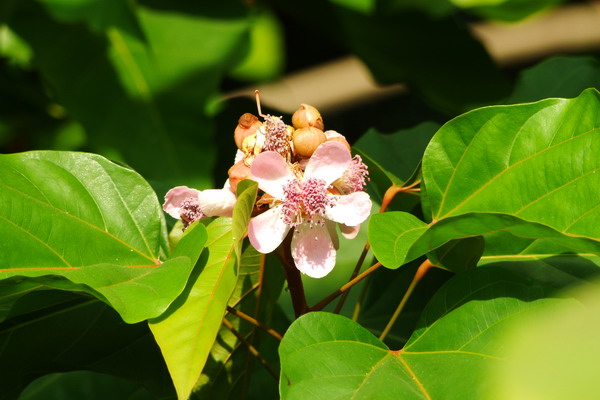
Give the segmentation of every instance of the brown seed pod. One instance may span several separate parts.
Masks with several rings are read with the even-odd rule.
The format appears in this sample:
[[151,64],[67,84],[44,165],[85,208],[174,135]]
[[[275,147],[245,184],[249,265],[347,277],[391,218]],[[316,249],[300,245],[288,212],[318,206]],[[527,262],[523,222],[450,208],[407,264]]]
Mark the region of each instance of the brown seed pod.
[[293,143],[295,154],[305,157],[310,157],[314,152],[318,146],[326,141],[326,137],[322,130],[312,127],[304,127],[306,128],[296,129],[293,134]]
[[302,104],[298,110],[296,110],[292,116],[292,123],[295,129],[299,129],[309,127],[313,127],[318,129],[322,131],[324,130],[324,124],[321,115],[318,110],[314,107],[306,104]]
[[245,164],[243,160],[238,162],[231,167],[228,172],[229,178],[229,183],[233,192],[236,193],[238,183],[242,180],[250,178],[250,168]]
[[351,151],[351,147],[345,137],[337,132],[332,130],[329,130],[325,132],[324,133],[327,139],[327,141],[335,141],[341,143],[350,151]]
[[239,118],[238,123],[235,129],[234,134],[234,139],[237,147],[242,151],[242,144],[245,138],[254,133],[263,124],[257,117],[250,113],[245,113]]

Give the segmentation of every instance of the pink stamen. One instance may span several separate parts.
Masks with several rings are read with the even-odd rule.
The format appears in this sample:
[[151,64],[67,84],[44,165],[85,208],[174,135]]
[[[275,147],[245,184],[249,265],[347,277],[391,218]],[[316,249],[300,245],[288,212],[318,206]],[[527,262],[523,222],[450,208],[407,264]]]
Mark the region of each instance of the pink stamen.
[[302,182],[295,180],[291,180],[284,186],[284,198],[282,202],[282,216],[284,222],[290,226],[295,227],[306,221],[313,225],[323,225],[325,220],[324,216],[327,208],[335,205],[335,200],[333,196],[327,194],[327,186],[324,180],[316,178],[309,178]]
[[200,205],[197,198],[193,197],[188,197],[181,202],[180,211],[180,215],[185,229],[195,221],[207,217],[202,211]]
[[358,155],[355,155],[350,165],[340,180],[341,184],[339,188],[344,194],[348,194],[363,190],[366,182],[370,180],[367,166],[362,162],[362,158]]

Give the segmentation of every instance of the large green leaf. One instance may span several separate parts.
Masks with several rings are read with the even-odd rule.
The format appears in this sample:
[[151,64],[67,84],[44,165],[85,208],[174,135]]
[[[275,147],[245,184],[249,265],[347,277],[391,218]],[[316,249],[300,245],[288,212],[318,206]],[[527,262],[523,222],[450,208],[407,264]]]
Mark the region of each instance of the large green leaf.
[[206,240],[204,227],[191,228],[184,245],[165,261],[158,259],[165,240],[164,217],[156,196],[150,186],[134,171],[114,164],[100,156],[82,153],[52,152],[32,152],[0,156],[0,229],[3,239],[0,244],[0,279],[9,279],[16,285],[12,291],[5,284],[1,301],[7,310],[19,291],[34,289],[33,282],[39,286],[87,292],[99,298],[117,310],[125,321],[132,323],[160,315],[181,292]]
[[[502,232],[531,241],[539,239],[557,244],[566,252],[586,254],[600,254],[600,231],[596,222],[600,214],[600,198],[596,195],[600,189],[600,160],[594,155],[600,151],[600,120],[598,112],[600,104],[597,90],[587,90],[574,100],[552,99],[524,105],[488,107],[470,112],[453,120],[440,129],[428,146],[423,159],[424,213],[431,221],[429,226],[407,214],[376,215],[371,220],[370,237],[374,252],[384,265],[393,268],[439,247],[451,240],[484,235],[488,244],[494,246],[494,240]],[[555,249],[537,250],[546,255],[555,255]]]
[[234,1],[221,2],[208,9],[200,4],[191,5],[187,2],[175,1],[169,3],[148,1],[140,2],[84,0],[67,1],[57,0],[25,0],[17,4],[8,22],[10,27],[30,46],[34,54],[34,66],[40,70],[57,102],[86,129],[89,149],[127,162],[150,179],[160,180],[174,184],[184,182],[193,187],[210,186],[209,172],[215,160],[212,140],[213,126],[204,109],[217,92],[222,75],[236,62],[247,43],[248,20],[244,6]]
[[286,334],[280,346],[282,369],[280,388],[282,399],[301,399],[306,398],[323,399],[342,398],[365,399],[437,399],[480,399],[487,391],[486,372],[503,356],[502,349],[496,345],[506,326],[514,319],[535,311],[539,306],[571,300],[544,298],[548,293],[544,287],[502,269],[485,268],[472,270],[451,280],[436,294],[427,307],[417,329],[405,347],[399,351],[392,351],[361,326],[342,316],[324,313],[310,313],[295,321]]
[[237,284],[241,259],[241,247],[257,192],[257,184],[249,181],[238,184],[238,199],[233,212],[233,218],[220,218],[212,220],[205,219],[208,236],[206,249],[192,274],[184,291],[159,318],[150,321],[150,327],[160,347],[168,367],[180,400],[187,399],[199,379],[221,325],[228,302]]
[[431,208],[425,213],[436,221],[469,212],[493,212],[509,214],[534,222],[542,223],[567,234],[600,237],[597,224],[592,222],[600,215],[600,199],[596,194],[600,185],[600,175],[596,173],[600,167],[600,159],[594,155],[600,151],[600,117],[598,112],[600,105],[599,92],[588,89],[575,99],[551,99],[529,104],[483,108],[460,116],[441,128],[429,144],[423,159],[423,175]]

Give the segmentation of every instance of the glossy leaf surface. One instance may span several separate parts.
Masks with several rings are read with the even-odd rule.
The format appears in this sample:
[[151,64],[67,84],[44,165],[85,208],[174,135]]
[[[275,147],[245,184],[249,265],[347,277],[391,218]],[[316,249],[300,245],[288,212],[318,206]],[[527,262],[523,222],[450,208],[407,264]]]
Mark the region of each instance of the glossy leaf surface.
[[164,218],[155,194],[149,185],[134,171],[117,165],[97,155],[61,152],[31,152],[21,154],[0,156],[0,229],[3,239],[0,245],[0,278],[27,278],[38,285],[67,290],[84,291],[97,297],[115,308],[127,322],[132,323],[160,315],[181,292],[206,240],[206,233],[203,227],[191,230],[186,244],[165,261],[159,260],[165,239]]
[[399,239],[415,225],[387,224],[386,220],[395,218],[412,219],[405,214],[372,216],[371,223],[374,228],[389,226],[386,233],[393,237],[382,240],[378,236],[378,229],[372,230],[371,237],[374,251],[386,266],[395,268],[406,262],[431,251],[451,240],[484,235],[492,246],[494,236],[503,231],[515,236],[532,239],[546,239],[576,253],[598,254],[600,233],[596,221],[600,212],[600,199],[595,195],[600,189],[600,159],[594,156],[600,149],[600,128],[598,91],[588,90],[573,100],[551,99],[524,105],[487,107],[464,114],[443,126],[430,143],[423,158],[424,212],[432,221],[428,230],[422,224],[422,229],[409,238]]

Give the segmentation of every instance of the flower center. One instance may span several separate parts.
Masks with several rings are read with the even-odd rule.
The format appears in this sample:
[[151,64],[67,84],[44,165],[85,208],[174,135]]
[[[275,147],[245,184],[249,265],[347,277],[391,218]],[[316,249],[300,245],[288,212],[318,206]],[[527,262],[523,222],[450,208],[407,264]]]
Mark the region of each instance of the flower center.
[[207,217],[202,211],[198,199],[194,197],[188,197],[183,200],[180,206],[180,216],[184,225],[184,229],[197,220]]
[[316,178],[309,178],[301,182],[297,180],[290,180],[284,187],[284,198],[282,202],[282,209],[283,221],[288,225],[295,227],[306,221],[313,225],[323,225],[326,209],[334,205],[335,201],[334,197],[327,194],[327,186],[324,180]]

